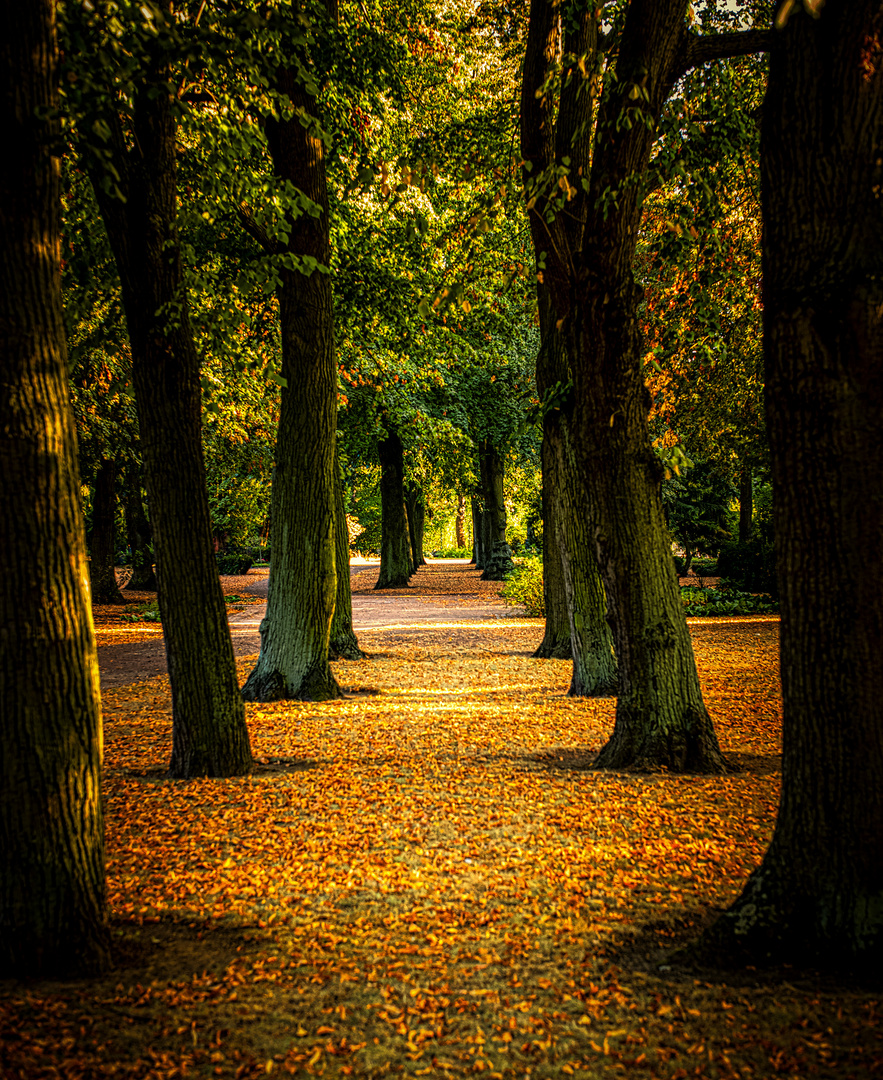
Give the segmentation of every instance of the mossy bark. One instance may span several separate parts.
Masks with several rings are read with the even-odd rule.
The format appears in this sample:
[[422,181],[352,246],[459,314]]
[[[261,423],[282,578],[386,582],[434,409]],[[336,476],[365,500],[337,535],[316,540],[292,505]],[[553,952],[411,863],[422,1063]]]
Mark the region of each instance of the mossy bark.
[[507,520],[504,497],[504,463],[496,446],[490,439],[479,442],[479,453],[484,509],[482,521],[485,531],[484,541],[485,549],[482,580],[502,581],[513,568],[512,552],[506,538]]
[[346,519],[344,492],[337,454],[335,454],[335,519],[334,524],[337,577],[336,598],[329,643],[329,660],[343,659],[350,660],[364,659],[366,655],[360,646],[352,624],[352,598],[349,568],[350,552],[349,536]]
[[0,112],[7,150],[0,157],[0,505],[0,546],[5,558],[0,590],[0,706],[4,723],[0,756],[0,976],[83,975],[100,971],[110,963],[105,888],[104,829],[100,790],[102,742],[97,658],[91,617],[74,420],[69,397],[60,283],[60,199],[58,159],[52,156],[58,141],[57,53],[52,2],[37,0],[27,4],[5,3],[0,56]]
[[426,508],[422,491],[417,485],[409,484],[405,486],[405,496],[412,564],[415,570],[422,565],[427,565],[423,550],[423,542],[425,526]]
[[115,570],[116,469],[116,462],[111,459],[101,459],[96,470],[93,488],[91,541],[90,546],[90,575],[93,604],[124,604],[125,600],[117,584]]
[[[329,664],[329,648],[337,588],[335,517],[338,476],[336,466],[336,379],[332,288],[329,274],[314,270],[310,275],[284,268],[278,290],[282,344],[282,374],[288,384],[283,387],[271,501],[271,559],[266,616],[261,625],[261,653],[242,691],[246,701],[269,701],[278,699],[327,700],[342,696]],[[283,251],[313,258],[325,268],[330,262],[329,217],[324,146],[321,135],[301,122],[297,109],[307,114],[316,106],[291,69],[282,71],[279,88],[296,110],[291,119],[267,122],[266,131],[277,177],[294,185],[322,209],[318,218],[304,213],[292,220]],[[348,557],[340,572],[348,575]]]
[[173,718],[170,775],[176,777],[243,775],[251,771],[252,759],[224,601],[215,561],[206,489],[201,424],[202,407],[199,362],[191,330],[176,218],[176,121],[165,89],[171,70],[160,55],[146,69],[133,97],[131,141],[122,130],[120,115],[113,111],[103,118],[110,132],[108,148],[125,202],[104,191],[104,163],[89,162],[96,194],[119,271],[132,355],[132,369],[143,461],[155,546],[159,606],[162,617],[172,699]]
[[144,507],[142,497],[142,480],[140,467],[132,467],[128,470],[124,509],[127,535],[132,561],[133,572],[127,587],[132,590],[145,591],[156,591],[157,583],[153,565],[152,532]]
[[879,192],[883,146],[883,70],[867,46],[883,29],[879,3],[829,0],[814,20],[795,6],[772,52],[762,128],[762,192],[764,219],[764,339],[766,411],[771,451],[781,615],[781,664],[783,711],[782,791],[774,835],[769,849],[738,901],[707,935],[700,950],[707,956],[757,963],[766,960],[863,967],[878,977],[883,951],[883,731],[880,721],[883,672],[883,215]]
[[473,551],[471,561],[479,570],[484,568],[486,556],[485,547],[485,538],[486,528],[483,520],[484,512],[480,498],[478,494],[471,496],[472,531]]
[[561,547],[558,535],[559,527],[556,508],[558,483],[557,468],[557,455],[551,445],[548,434],[544,431],[541,453],[542,468],[543,542],[543,586],[545,613],[545,625],[543,641],[532,656],[536,658],[572,659],[569,609],[565,589]]
[[395,429],[388,429],[386,437],[378,442],[378,453],[381,470],[380,490],[381,498],[381,563],[376,589],[406,587],[412,572],[410,540],[405,504],[403,446]]

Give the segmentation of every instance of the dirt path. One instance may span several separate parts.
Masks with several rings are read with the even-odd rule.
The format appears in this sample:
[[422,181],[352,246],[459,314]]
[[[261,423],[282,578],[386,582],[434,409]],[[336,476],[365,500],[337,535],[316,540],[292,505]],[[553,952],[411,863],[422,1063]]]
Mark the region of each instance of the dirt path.
[[[353,620],[356,631],[382,628],[395,632],[398,638],[417,634],[428,625],[449,626],[452,631],[469,633],[465,623],[518,617],[518,611],[505,606],[499,596],[501,582],[481,582],[479,572],[464,560],[431,560],[425,567],[421,567],[406,589],[374,591],[379,569],[378,563],[355,563],[350,567],[353,593]],[[155,677],[167,671],[164,643],[160,627],[154,623],[138,636],[145,640],[104,643],[105,634],[99,634],[99,665],[102,691]],[[229,620],[234,651],[238,657],[256,654],[260,648],[259,625],[265,614],[268,578],[265,571],[251,571],[249,575],[234,579],[225,579],[225,592],[253,596],[256,602],[231,613]],[[102,608],[102,613],[112,620],[114,613]],[[99,622],[99,629],[106,628],[106,622]]]

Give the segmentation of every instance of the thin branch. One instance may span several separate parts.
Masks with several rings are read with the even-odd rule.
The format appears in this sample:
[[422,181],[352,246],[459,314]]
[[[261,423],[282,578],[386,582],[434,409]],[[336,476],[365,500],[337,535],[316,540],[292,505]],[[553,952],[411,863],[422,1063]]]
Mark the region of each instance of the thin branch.
[[267,254],[281,254],[285,249],[284,245],[272,238],[256,220],[247,204],[241,203],[234,208],[243,228],[259,245]]

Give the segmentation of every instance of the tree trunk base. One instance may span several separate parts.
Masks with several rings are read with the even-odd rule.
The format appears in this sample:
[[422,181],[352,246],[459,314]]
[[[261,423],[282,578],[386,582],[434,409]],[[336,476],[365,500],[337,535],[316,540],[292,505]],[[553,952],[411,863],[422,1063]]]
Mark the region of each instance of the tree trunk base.
[[545,659],[553,659],[568,660],[572,659],[572,650],[570,637],[569,634],[564,638],[548,640],[544,638],[537,650],[532,654],[532,658]]
[[351,630],[339,635],[329,643],[329,660],[346,660],[355,661],[369,658],[367,654],[360,647],[355,633]]
[[[678,724],[670,721],[653,723],[645,719],[625,715],[626,710],[620,705],[613,735],[600,752],[593,768],[647,772],[666,771],[674,773],[725,774],[737,770],[727,762],[719,748],[710,719],[705,711],[695,708],[687,711]],[[642,732],[640,741],[630,739],[628,732]]]
[[618,693],[618,680],[614,669],[613,676],[601,676],[588,681],[578,675],[574,669],[567,696],[574,697],[616,697]]
[[496,545],[486,560],[481,580],[504,581],[514,568],[511,552],[508,544]]
[[409,586],[409,579],[410,575],[404,574],[387,575],[379,579],[373,588],[376,590],[390,588],[405,588]]
[[145,591],[156,592],[158,587],[156,576],[152,567],[149,571],[145,570],[136,569],[126,586],[128,590],[137,591]]
[[260,660],[242,688],[242,699],[248,702],[267,703],[279,700],[322,701],[341,699],[342,695],[340,688],[327,663],[315,664],[302,675],[297,686],[290,686],[285,673],[278,669],[272,668],[268,670],[261,667]]

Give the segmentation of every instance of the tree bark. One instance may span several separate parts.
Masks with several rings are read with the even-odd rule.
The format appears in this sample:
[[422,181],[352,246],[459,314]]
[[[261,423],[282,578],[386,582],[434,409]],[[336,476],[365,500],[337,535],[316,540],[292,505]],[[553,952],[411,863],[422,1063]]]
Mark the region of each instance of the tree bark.
[[133,572],[127,586],[130,590],[141,591],[157,591],[157,583],[153,564],[152,533],[142,500],[142,480],[140,467],[134,466],[128,470],[127,487],[124,505],[127,537],[131,553]]
[[0,706],[4,728],[0,749],[0,976],[36,976],[96,973],[110,964],[106,913],[103,816],[100,794],[102,737],[96,649],[91,618],[74,420],[69,398],[60,283],[60,200],[58,159],[52,156],[58,141],[57,55],[53,3],[43,0],[20,4],[4,0],[0,64],[0,115],[7,149],[0,158],[0,505],[0,547],[6,560],[0,590]]
[[117,584],[115,572],[116,551],[115,538],[116,494],[115,490],[116,464],[113,459],[102,459],[96,470],[92,508],[92,524],[90,550],[90,574],[93,604],[126,604]]
[[753,515],[753,480],[751,470],[747,465],[740,471],[738,537],[741,544],[750,540],[753,529],[752,519]]
[[883,11],[878,0],[829,0],[815,20],[795,6],[773,49],[762,123],[762,191],[764,222],[764,341],[767,422],[771,449],[781,614],[781,664],[783,707],[782,791],[775,831],[769,850],[738,901],[705,938],[705,950],[752,962],[768,959],[859,966],[878,973],[883,954],[883,733],[879,705],[883,692],[883,512],[880,482],[883,469],[883,213],[879,196],[883,150],[883,73],[878,42],[883,31]]
[[104,191],[102,165],[91,162],[93,186],[119,270],[130,343],[141,447],[155,543],[158,600],[162,618],[172,699],[173,720],[170,777],[243,775],[251,771],[252,759],[224,602],[213,549],[201,435],[201,389],[198,357],[191,332],[176,221],[176,124],[166,88],[171,72],[162,58],[146,69],[133,99],[133,142],[128,149],[118,113],[104,118],[112,133],[109,146],[125,202]]
[[409,536],[412,557],[412,562],[414,569],[422,565],[427,565],[423,550],[423,540],[425,525],[425,507],[422,490],[417,485],[407,484],[405,490]]
[[455,540],[457,548],[462,549],[466,547],[466,535],[465,531],[466,509],[466,497],[460,492],[457,497],[458,498],[455,525]]
[[565,589],[561,546],[558,535],[557,493],[559,482],[557,471],[557,455],[551,444],[549,435],[544,429],[541,453],[542,469],[543,541],[543,584],[545,615],[545,627],[543,640],[533,655],[536,658],[572,659],[569,609]]
[[[687,0],[628,5],[613,80],[597,81],[606,90],[598,108],[594,150],[590,136],[594,68],[599,64],[597,14],[588,13],[577,27],[565,27],[565,52],[589,52],[584,87],[574,64],[562,95],[556,127],[551,97],[540,89],[558,53],[559,7],[550,0],[532,0],[522,94],[522,155],[534,168],[526,174],[532,235],[537,254],[545,257],[544,277],[574,376],[573,445],[603,584],[614,616],[614,637],[619,670],[619,693],[614,734],[598,756],[597,767],[717,772],[726,767],[704,704],[674,570],[660,499],[661,471],[652,452],[647,423],[649,401],[642,377],[642,344],[637,313],[642,294],[631,273],[643,203],[642,177],[648,165],[656,119],[684,58]],[[559,188],[543,190],[532,177],[541,177],[565,157],[584,172],[580,179],[575,171],[566,212],[554,205]],[[567,47],[577,36],[583,48]]]
[[349,568],[350,554],[349,534],[347,526],[343,485],[337,454],[335,452],[335,549],[337,576],[336,599],[330,634],[329,660],[357,660],[367,658],[360,646],[352,624],[352,598]]
[[485,564],[485,524],[483,520],[484,513],[480,499],[478,495],[472,495],[471,500],[472,521],[473,527],[473,551],[471,561],[478,569],[483,569]]
[[513,568],[512,553],[506,538],[507,519],[504,498],[504,468],[502,458],[496,446],[489,439],[479,442],[479,454],[483,484],[484,517],[483,522],[486,526],[484,571],[481,579],[502,581]]
[[[261,654],[242,692],[247,701],[269,701],[278,699],[327,700],[342,696],[328,662],[331,627],[338,587],[335,548],[337,370],[335,356],[331,276],[316,269],[309,274],[283,267],[279,289],[283,386],[271,503],[271,559],[267,613],[261,625]],[[312,115],[316,103],[288,68],[281,74],[280,89],[290,100],[296,112],[290,119],[267,122],[266,129],[275,170],[322,209],[317,219],[305,213],[292,220],[285,250],[301,257],[312,257],[324,269],[330,262],[329,216],[324,145],[320,134],[302,123],[296,110]],[[340,572],[348,575],[348,556]]]
[[392,429],[387,429],[387,436],[378,442],[378,452],[381,470],[380,490],[381,496],[381,560],[379,576],[375,589],[407,587],[411,573],[411,556],[409,531],[405,508],[403,447],[398,434]]

